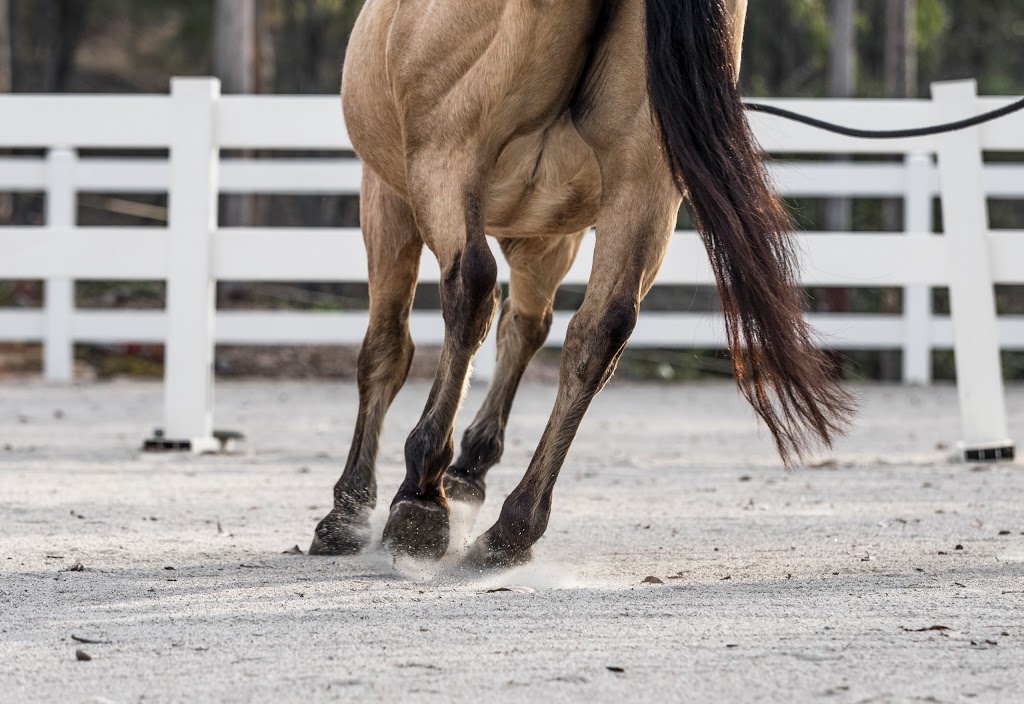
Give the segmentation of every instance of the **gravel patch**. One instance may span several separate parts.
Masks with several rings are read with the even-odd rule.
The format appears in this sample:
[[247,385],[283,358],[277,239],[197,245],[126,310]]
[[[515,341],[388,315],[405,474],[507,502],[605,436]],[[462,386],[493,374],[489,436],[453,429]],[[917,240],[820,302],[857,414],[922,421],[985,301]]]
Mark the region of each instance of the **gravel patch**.
[[[313,558],[285,551],[307,548],[346,455],[355,412],[355,385],[343,383],[229,382],[217,386],[217,426],[244,430],[250,439],[231,456],[147,455],[137,449],[161,415],[160,385],[120,381],[60,388],[8,380],[0,388],[0,701],[25,702],[549,701],[623,702],[656,695],[670,701],[1009,702],[1024,700],[1024,466],[973,466],[949,461],[959,424],[955,388],[856,387],[863,408],[854,433],[808,466],[787,472],[732,385],[609,385],[585,421],[556,489],[553,518],[530,566],[492,575],[461,574],[454,568],[463,543],[489,526],[528,462],[554,400],[552,385],[524,385],[512,415],[503,463],[491,473],[488,501],[477,518],[458,513],[453,551],[440,565],[395,564],[378,546],[355,558]],[[381,452],[377,534],[404,469],[402,447],[429,390],[418,382],[404,389],[387,421]],[[1024,439],[1024,386],[1008,391],[1012,436]],[[460,431],[483,398],[475,389],[460,417]]]

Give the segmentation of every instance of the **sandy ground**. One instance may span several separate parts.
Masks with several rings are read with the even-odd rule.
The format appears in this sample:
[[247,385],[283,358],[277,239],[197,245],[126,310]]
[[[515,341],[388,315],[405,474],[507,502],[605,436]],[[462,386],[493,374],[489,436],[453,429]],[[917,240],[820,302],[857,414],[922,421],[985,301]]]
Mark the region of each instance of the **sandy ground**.
[[[0,700],[12,702],[347,701],[632,701],[655,696],[671,701],[991,702],[1024,700],[1024,467],[955,465],[944,445],[958,438],[955,389],[857,388],[864,409],[857,430],[817,466],[785,472],[731,385],[639,386],[613,383],[598,399],[578,438],[556,491],[553,520],[531,566],[488,577],[451,574],[455,554],[437,566],[393,563],[378,547],[354,559],[282,555],[292,545],[307,547],[346,452],[355,408],[355,388],[349,384],[229,383],[218,385],[217,426],[244,429],[250,437],[241,455],[200,457],[142,455],[136,447],[160,416],[159,385],[121,382],[64,389],[7,381],[0,388]],[[505,462],[492,472],[490,497],[470,535],[489,526],[528,460],[553,399],[552,387],[525,386],[511,422]],[[387,422],[381,459],[381,507],[386,506],[403,470],[401,448],[428,390],[419,383],[404,390]],[[1024,387],[1009,390],[1012,433],[1024,440]],[[479,391],[470,394],[460,428],[482,399]],[[93,660],[75,661],[78,647]]]

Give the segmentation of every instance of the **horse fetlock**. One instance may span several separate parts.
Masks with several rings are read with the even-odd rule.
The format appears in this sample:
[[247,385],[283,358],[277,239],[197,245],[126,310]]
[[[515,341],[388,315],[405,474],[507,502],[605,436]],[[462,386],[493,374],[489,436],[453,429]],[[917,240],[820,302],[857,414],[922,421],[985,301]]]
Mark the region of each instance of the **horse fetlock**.
[[502,459],[504,448],[504,421],[499,418],[479,426],[471,426],[464,435],[458,460],[454,463],[453,467],[464,474],[471,475],[483,474]]
[[454,441],[450,434],[445,438],[439,433],[427,427],[415,429],[406,441],[405,452],[407,475],[399,492],[399,496],[406,494],[417,497],[437,500],[441,494],[440,485],[441,478],[454,457]]

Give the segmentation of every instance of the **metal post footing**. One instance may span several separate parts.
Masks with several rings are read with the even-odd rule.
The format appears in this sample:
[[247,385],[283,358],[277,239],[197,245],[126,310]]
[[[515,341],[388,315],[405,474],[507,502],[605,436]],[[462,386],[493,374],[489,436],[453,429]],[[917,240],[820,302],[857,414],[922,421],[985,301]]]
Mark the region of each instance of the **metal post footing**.
[[969,462],[987,462],[1014,461],[1015,457],[1015,445],[1011,442],[982,446],[962,446],[959,448],[962,454],[963,460]]
[[244,434],[238,431],[230,430],[214,430],[211,436],[206,438],[182,439],[174,439],[166,438],[162,429],[154,429],[153,436],[143,442],[142,450],[146,452],[190,452],[196,454],[226,454],[236,451],[238,443],[245,439]]

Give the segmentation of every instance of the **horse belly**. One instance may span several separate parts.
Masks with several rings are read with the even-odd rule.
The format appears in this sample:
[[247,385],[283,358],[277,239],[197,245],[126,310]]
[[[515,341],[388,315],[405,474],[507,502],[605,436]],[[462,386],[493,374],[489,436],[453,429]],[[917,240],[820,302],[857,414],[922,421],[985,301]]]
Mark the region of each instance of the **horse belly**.
[[578,134],[568,114],[564,114],[554,124],[543,130],[512,140],[499,154],[489,185],[487,203],[487,229],[489,234],[504,237],[519,237],[573,234],[594,225],[601,198],[601,181],[597,162],[592,150]]

